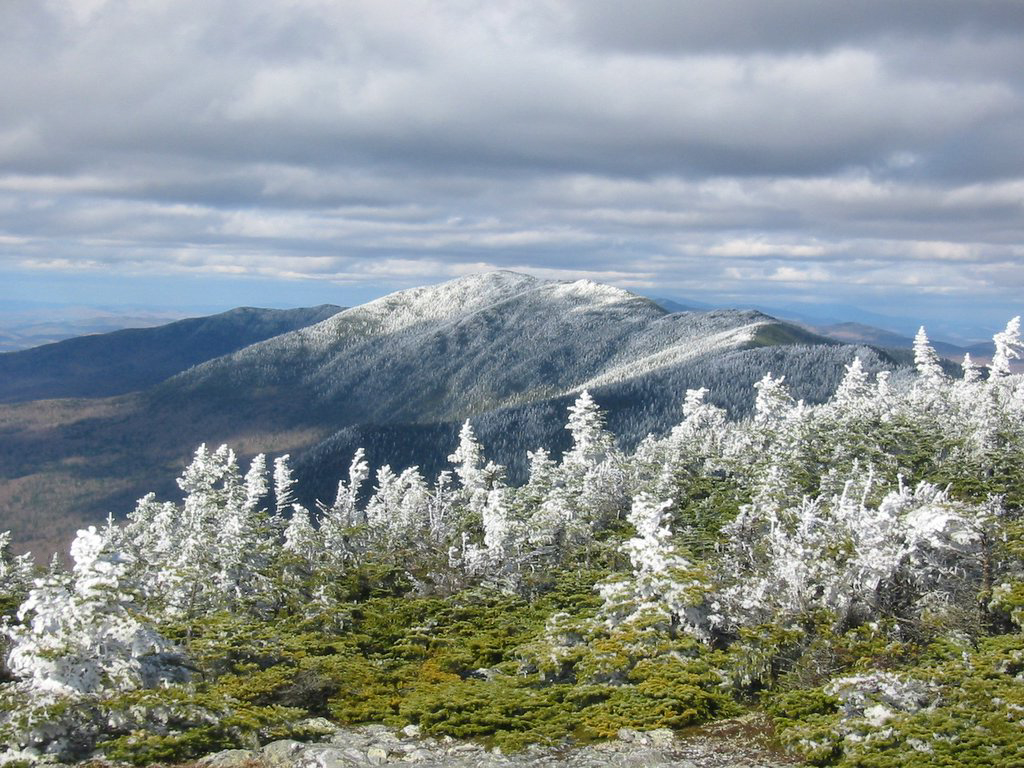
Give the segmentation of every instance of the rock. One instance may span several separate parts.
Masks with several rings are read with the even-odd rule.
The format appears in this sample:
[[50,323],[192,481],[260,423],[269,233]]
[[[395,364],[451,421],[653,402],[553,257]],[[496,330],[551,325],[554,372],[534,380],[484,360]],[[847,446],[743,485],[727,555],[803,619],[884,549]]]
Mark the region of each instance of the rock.
[[369,748],[366,753],[366,758],[369,763],[375,765],[381,765],[388,762],[388,751],[380,746],[375,746]]
[[675,743],[675,734],[669,729],[665,728],[661,728],[647,732],[646,736],[654,747],[661,748],[669,748]]
[[352,748],[343,748],[325,745],[311,745],[302,751],[303,768],[351,768],[365,765],[365,759],[362,751]]
[[297,723],[298,728],[303,731],[312,735],[323,736],[327,736],[333,734],[338,730],[338,726],[325,718],[321,717],[314,717],[305,719]]
[[293,740],[278,740],[265,745],[260,751],[259,755],[265,765],[269,768],[290,768],[296,761],[296,757],[305,745]]
[[488,749],[477,743],[449,738],[421,738],[419,729],[414,726],[399,731],[381,726],[367,726],[356,728],[333,728],[329,741],[305,744],[290,739],[273,742],[256,751],[237,749],[209,755],[198,762],[197,768],[366,768],[409,764],[409,768],[783,768],[796,764],[756,740],[749,729],[759,724],[736,720],[710,726],[698,734],[689,733],[679,737],[666,728],[643,732],[625,727],[618,732],[618,740],[579,747],[533,745],[507,756],[498,748]]
[[469,743],[466,743],[447,748],[447,755],[458,755],[483,751],[479,745]]
[[342,753],[346,759],[354,763],[363,763],[365,760],[365,756],[363,750],[353,747],[349,747],[342,750]]
[[371,738],[361,732],[347,729],[338,729],[331,736],[329,742],[333,745],[343,748],[364,748],[372,742]]
[[254,751],[245,749],[231,749],[215,753],[204,757],[197,761],[198,764],[209,768],[237,768],[252,763],[258,758]]
[[618,768],[679,768],[679,762],[666,755],[661,754],[644,750],[645,751],[631,751],[618,757],[614,764]]

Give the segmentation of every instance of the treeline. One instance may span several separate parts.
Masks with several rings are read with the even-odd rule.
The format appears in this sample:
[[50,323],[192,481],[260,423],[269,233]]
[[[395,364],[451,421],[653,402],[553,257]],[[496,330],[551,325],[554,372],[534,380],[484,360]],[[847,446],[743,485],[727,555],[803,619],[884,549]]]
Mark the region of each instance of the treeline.
[[1017,318],[995,337],[996,353],[987,372],[965,360],[961,376],[950,378],[922,331],[915,342],[916,378],[868,372],[859,357],[845,366],[832,398],[816,406],[794,398],[784,378],[767,374],[751,387],[749,416],[733,419],[701,389],[686,390],[679,424],[667,435],[646,437],[626,451],[614,439],[594,398],[584,391],[568,409],[566,450],[556,459],[544,448],[527,453],[524,482],[510,483],[506,468],[488,460],[470,421],[460,427],[448,470],[430,480],[418,469],[371,468],[360,450],[352,456],[347,475],[326,500],[304,507],[288,457],[256,457],[243,472],[230,448],[200,448],[178,481],[182,502],[143,497],[124,524],[82,531],[71,547],[73,566],[34,579],[28,559],[4,556],[0,570],[0,605],[7,613],[6,677],[0,696],[0,735],[10,759],[111,757],[141,762],[176,759],[305,731],[308,716],[328,716],[339,722],[416,723],[427,733],[484,738],[511,749],[526,743],[606,738],[622,727],[681,727],[759,704],[775,714],[783,740],[798,754],[817,764],[884,765],[1003,764],[1024,749],[1018,730],[1024,611],[1024,380],[1009,367],[1023,347]]

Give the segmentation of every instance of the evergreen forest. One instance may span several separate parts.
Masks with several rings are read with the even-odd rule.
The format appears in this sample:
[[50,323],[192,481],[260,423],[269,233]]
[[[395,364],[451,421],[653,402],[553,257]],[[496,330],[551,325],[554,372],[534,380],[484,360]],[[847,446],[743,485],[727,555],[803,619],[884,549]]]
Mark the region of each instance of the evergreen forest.
[[558,455],[540,446],[527,454],[525,482],[512,484],[467,422],[447,452],[451,469],[429,479],[417,468],[371,467],[357,450],[333,497],[305,507],[288,456],[259,456],[243,467],[230,447],[200,447],[178,480],[180,500],[144,496],[122,522],[80,531],[70,547],[70,567],[57,559],[47,567],[9,553],[8,537],[0,535],[0,656],[0,762],[22,765],[101,758],[141,765],[182,762],[223,749],[307,736],[319,717],[341,724],[415,725],[426,735],[475,739],[510,752],[532,744],[585,743],[614,738],[620,728],[677,730],[750,711],[766,713],[783,747],[807,764],[867,767],[1024,765],[1024,377],[1012,368],[1024,351],[1018,317],[994,338],[995,355],[986,369],[965,359],[960,373],[951,377],[921,329],[914,344],[915,378],[870,372],[855,358],[829,400],[813,406],[793,399],[785,378],[766,374],[749,393],[749,415],[732,419],[699,388],[680,392],[678,425],[625,451],[606,427],[606,413],[586,390],[567,411],[568,449]]

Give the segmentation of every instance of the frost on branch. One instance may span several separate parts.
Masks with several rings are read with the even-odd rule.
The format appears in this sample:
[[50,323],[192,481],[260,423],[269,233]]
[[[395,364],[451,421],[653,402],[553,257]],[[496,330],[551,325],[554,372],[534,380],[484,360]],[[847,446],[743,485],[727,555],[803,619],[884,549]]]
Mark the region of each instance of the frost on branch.
[[1004,378],[1011,374],[1011,365],[1013,360],[1021,359],[1022,350],[1024,350],[1024,341],[1021,337],[1020,326],[1020,316],[1016,316],[1010,320],[1004,330],[994,335],[993,339],[995,350],[990,367],[990,377],[994,379]]
[[938,355],[930,343],[924,328],[922,325],[916,334],[913,345],[915,364],[918,372],[919,380],[925,389],[934,389],[943,381],[944,375]]
[[840,409],[852,409],[857,406],[859,402],[869,397],[872,391],[869,382],[869,375],[864,369],[860,357],[856,357],[851,363],[846,366],[846,372],[833,397],[832,404]]
[[357,554],[361,547],[356,543],[358,538],[353,528],[366,522],[364,510],[359,510],[358,503],[360,491],[369,475],[369,466],[365,459],[365,452],[360,448],[356,452],[350,465],[348,483],[343,480],[339,481],[334,502],[330,507],[318,503],[320,515],[320,532],[323,542],[325,560],[333,567],[337,568],[342,566]]
[[832,612],[840,622],[858,623],[883,616],[898,617],[948,610],[969,600],[980,580],[980,542],[977,508],[950,500],[946,492],[924,482],[911,489],[903,485],[886,495],[877,507],[865,503],[872,480],[848,482],[842,495],[807,499],[797,506],[782,509],[764,501],[745,506],[736,520],[722,531],[729,537],[727,556],[735,580],[725,594],[731,617],[737,625],[750,625],[825,609]]
[[124,553],[115,549],[94,527],[79,532],[71,548],[74,565],[70,577],[51,576],[38,581],[19,610],[18,617],[24,624],[10,630],[12,645],[8,658],[9,669],[30,689],[43,694],[79,695],[149,687],[166,680],[182,679],[183,668],[172,646],[135,613],[137,590],[128,577],[128,561]]
[[20,601],[29,588],[33,566],[33,561],[30,554],[11,556],[9,547],[11,535],[9,531],[0,532],[0,615],[4,611],[6,602],[16,600]]
[[791,395],[784,385],[785,375],[775,379],[770,372],[754,385],[757,392],[755,403],[755,413],[754,420],[756,424],[769,424],[783,420],[795,404]]
[[679,553],[671,540],[672,534],[666,512],[673,502],[658,502],[646,493],[634,498],[628,517],[637,534],[623,544],[622,550],[629,558],[632,568],[632,578],[615,580],[598,588],[605,602],[602,613],[609,627],[642,619],[648,625],[653,621],[669,631],[680,630],[705,641],[710,640],[713,620],[705,605],[704,584],[694,576],[694,565]]

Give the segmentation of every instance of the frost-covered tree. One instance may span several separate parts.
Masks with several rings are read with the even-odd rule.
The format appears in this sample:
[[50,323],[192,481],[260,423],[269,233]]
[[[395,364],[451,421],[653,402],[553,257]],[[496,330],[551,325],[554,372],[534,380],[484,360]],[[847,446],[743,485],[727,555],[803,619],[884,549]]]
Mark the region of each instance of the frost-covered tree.
[[710,639],[714,619],[706,604],[705,585],[695,574],[695,567],[672,543],[667,511],[672,505],[671,501],[660,502],[645,493],[633,499],[628,519],[637,534],[623,544],[622,551],[628,556],[632,569],[631,577],[614,579],[600,586],[599,591],[604,601],[602,615],[610,628],[634,621],[643,621],[648,627],[653,622],[662,624],[668,632],[683,631],[705,641]]
[[709,390],[703,387],[698,389],[691,389],[686,392],[683,407],[683,421],[671,431],[670,440],[675,446],[692,452],[698,451],[706,455],[712,455],[718,451],[726,423],[726,411],[706,401]]
[[273,475],[274,485],[274,492],[277,516],[284,517],[290,512],[292,506],[296,501],[294,492],[295,480],[289,463],[290,455],[286,454],[275,458]]
[[583,390],[569,410],[566,428],[572,436],[572,446],[563,459],[563,465],[588,468],[598,465],[608,458],[614,445],[613,437],[605,430],[605,419],[603,413],[587,390]]
[[784,385],[785,375],[775,379],[769,371],[760,381],[755,384],[756,392],[754,422],[761,425],[773,423],[783,420],[795,403],[788,390]]
[[362,549],[361,536],[356,535],[355,527],[366,523],[365,512],[359,508],[359,495],[362,487],[369,475],[369,466],[365,459],[365,452],[360,448],[355,453],[349,468],[348,483],[343,480],[339,482],[334,502],[330,507],[320,504],[320,533],[323,540],[325,562],[334,568],[340,568]]
[[1003,378],[1012,374],[1011,366],[1013,360],[1021,359],[1022,350],[1024,350],[1024,341],[1021,337],[1020,324],[1020,316],[1016,316],[1010,320],[1004,330],[994,335],[993,340],[995,350],[990,366],[990,379],[997,379]]
[[211,452],[203,444],[177,482],[185,495],[181,505],[157,501],[152,493],[141,499],[127,519],[125,541],[147,598],[162,605],[167,614],[179,616],[197,615],[214,608],[231,608],[267,603],[271,577],[269,572],[279,540],[280,525],[268,515],[262,504],[267,494],[266,463],[262,455],[255,457],[244,479],[240,473],[234,452],[224,445]]
[[290,518],[284,533],[283,550],[292,554],[311,570],[322,552],[323,548],[317,532],[311,523],[309,510],[299,504],[293,504]]
[[185,495],[178,523],[177,545],[166,573],[168,607],[172,613],[188,615],[202,612],[210,604],[221,604],[225,595],[217,588],[217,575],[219,571],[218,542],[224,510],[241,502],[246,497],[234,453],[226,446],[221,446],[211,454],[204,445],[199,447],[192,462],[185,470],[178,483]]
[[516,592],[520,587],[520,575],[521,557],[527,541],[522,521],[515,517],[513,503],[514,495],[512,489],[502,486],[490,491],[481,516],[483,538],[480,546],[469,546],[465,552],[466,564],[470,573],[482,577],[483,581],[509,592]]
[[182,671],[173,647],[136,613],[137,586],[130,581],[127,557],[92,527],[79,533],[71,547],[73,566],[69,579],[53,575],[38,582],[17,614],[24,623],[10,630],[11,646],[8,657],[9,668],[29,689],[43,693],[74,695],[152,686],[166,679],[180,679]]
[[461,427],[458,446],[454,452],[448,456],[448,461],[455,465],[455,472],[460,481],[462,489],[467,496],[472,499],[480,498],[479,492],[486,492],[486,479],[484,471],[484,460],[483,449],[476,437],[470,421],[466,420]]
[[74,565],[70,574],[53,573],[37,581],[17,614],[22,623],[8,630],[11,646],[6,662],[17,681],[1,693],[5,704],[15,705],[0,717],[0,726],[10,751],[31,758],[42,750],[63,759],[78,757],[92,742],[99,704],[107,695],[187,680],[189,673],[178,650],[157,632],[141,610],[139,585],[131,578],[129,558],[110,537],[91,528],[79,532],[70,550]]
[[816,610],[830,610],[839,622],[858,622],[876,618],[920,616],[923,610],[939,610],[938,606],[965,605],[978,590],[981,569],[979,521],[981,509],[951,500],[947,492],[925,482],[912,489],[902,484],[876,505],[866,502],[873,490],[871,476],[847,483],[842,494],[830,497],[820,496],[784,509],[770,502],[756,502],[743,508],[739,517],[724,529],[728,541],[726,568],[734,583],[723,592],[731,619],[739,625],[781,620],[785,616],[807,615]]
[[920,381],[926,389],[935,389],[945,377],[939,358],[928,338],[924,326],[920,326],[913,342],[914,359]]
[[389,548],[421,548],[429,544],[429,533],[432,500],[429,487],[416,466],[397,474],[386,464],[377,471],[375,491],[365,507],[369,534]]
[[10,547],[11,535],[9,531],[0,532],[0,616],[5,615],[9,609],[23,600],[31,582],[34,565],[33,560],[30,554],[26,554],[15,556],[11,554]]
[[567,529],[570,533],[569,540],[578,543],[588,540],[594,528],[600,528],[619,516],[629,503],[626,494],[626,479],[619,452],[615,449],[613,436],[605,429],[605,416],[588,391],[584,390],[569,409],[566,427],[572,437],[572,445],[564,455],[558,471],[557,487],[550,508],[557,506],[567,515]]
[[245,476],[243,486],[225,499],[215,544],[216,570],[215,578],[218,587],[226,597],[228,607],[235,608],[246,605],[253,607],[271,600],[273,578],[272,573],[279,538],[280,520],[270,517],[263,503],[267,500],[268,490],[266,457],[261,454],[254,457]]
[[853,408],[871,395],[871,388],[869,382],[869,375],[864,369],[859,355],[849,364],[845,366],[846,372],[837,389],[831,401],[835,408],[842,410],[848,410]]
[[4,632],[19,606],[26,598],[31,585],[34,566],[31,554],[13,556],[10,551],[10,531],[0,532],[0,680],[4,678],[7,649],[7,638]]
[[324,509],[321,524],[321,528],[328,527],[349,528],[366,521],[358,507],[359,493],[363,485],[369,476],[369,466],[365,459],[365,451],[360,447],[355,453],[348,472],[348,484],[343,480],[339,482],[334,502],[331,507]]
[[961,366],[962,372],[962,381],[966,384],[973,384],[981,380],[981,367],[974,363],[969,352],[965,352]]

